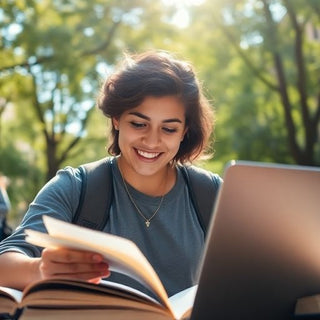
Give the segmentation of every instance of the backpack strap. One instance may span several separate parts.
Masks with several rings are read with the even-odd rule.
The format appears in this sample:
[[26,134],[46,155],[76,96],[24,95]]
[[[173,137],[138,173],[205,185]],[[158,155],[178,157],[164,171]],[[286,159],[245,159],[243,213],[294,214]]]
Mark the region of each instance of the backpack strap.
[[113,197],[113,178],[111,164],[111,158],[103,158],[103,159],[82,165],[79,168],[82,179],[82,183],[79,203],[72,222],[75,224],[97,230],[102,230],[108,221],[110,208]]
[[191,165],[192,166],[180,166],[181,170],[186,182],[191,200],[196,212],[201,226],[203,230],[205,235],[206,235],[212,215],[215,202],[216,201],[219,189],[222,183],[222,179],[220,178],[218,174],[214,174],[205,170]]
[[[111,164],[111,158],[107,157],[100,160],[82,165],[79,168],[82,179],[81,191],[78,206],[72,221],[75,224],[98,230],[103,230],[109,218],[109,213],[113,197],[113,178]],[[191,200],[197,214],[201,226],[205,235],[211,219],[213,208],[222,180],[217,174],[213,174],[203,169],[193,166],[180,166],[181,171],[186,182]]]

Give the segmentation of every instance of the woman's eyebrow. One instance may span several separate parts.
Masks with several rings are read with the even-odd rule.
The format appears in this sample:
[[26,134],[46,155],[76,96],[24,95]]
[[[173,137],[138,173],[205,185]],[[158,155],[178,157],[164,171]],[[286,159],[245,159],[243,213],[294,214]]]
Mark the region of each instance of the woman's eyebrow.
[[[132,111],[134,112],[129,112],[130,115],[134,115],[141,118],[145,120],[151,121],[151,118],[139,112],[136,112]],[[182,123],[182,120],[178,118],[169,118],[171,119],[166,119],[161,122],[165,123],[169,123],[174,122]]]
[[147,116],[139,112],[135,112],[133,111],[128,113],[131,115],[134,115],[143,119],[150,121],[151,119]]
[[173,118],[171,119],[167,119],[162,122],[164,123],[168,123],[175,122],[182,123],[182,121],[178,118]]

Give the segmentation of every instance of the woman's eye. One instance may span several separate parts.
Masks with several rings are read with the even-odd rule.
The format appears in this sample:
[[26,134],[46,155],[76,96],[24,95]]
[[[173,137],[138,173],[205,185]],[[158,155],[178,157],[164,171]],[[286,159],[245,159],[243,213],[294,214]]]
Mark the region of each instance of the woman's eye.
[[136,121],[131,121],[130,123],[133,127],[137,128],[141,128],[145,127],[145,124],[144,123],[134,122]]
[[164,127],[163,130],[168,133],[173,133],[177,132],[177,129],[173,128]]

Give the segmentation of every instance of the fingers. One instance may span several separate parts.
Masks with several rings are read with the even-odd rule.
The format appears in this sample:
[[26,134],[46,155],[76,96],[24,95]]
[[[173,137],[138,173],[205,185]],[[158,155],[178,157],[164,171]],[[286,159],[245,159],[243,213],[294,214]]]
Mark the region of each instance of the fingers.
[[43,250],[42,254],[42,258],[45,259],[58,263],[84,263],[82,262],[89,263],[99,263],[103,261],[103,257],[100,254],[92,252],[83,251],[64,248],[47,248]]
[[97,277],[99,278],[93,278],[89,280],[88,281],[88,282],[97,284],[101,281],[101,277]]
[[105,263],[94,264],[92,263],[88,264],[84,263],[58,263],[52,262],[54,263],[43,264],[42,268],[42,272],[48,276],[57,276],[64,275],[68,276],[69,275],[73,277],[78,277],[82,279],[84,278],[88,278],[108,276],[109,272],[108,265]]
[[95,283],[99,282],[102,277],[108,277],[110,274],[109,268],[107,263],[103,261],[102,255],[96,253],[62,248],[48,248],[43,250],[40,265],[40,272],[43,278],[71,278],[90,281]]
[[70,280],[70,279],[87,281],[93,283],[98,283],[104,278],[108,277],[111,274],[109,273],[106,275],[98,275],[98,273],[94,272],[96,273],[87,273],[73,274],[69,273],[65,274],[61,273],[62,274],[56,274],[44,277],[43,279],[66,279]]

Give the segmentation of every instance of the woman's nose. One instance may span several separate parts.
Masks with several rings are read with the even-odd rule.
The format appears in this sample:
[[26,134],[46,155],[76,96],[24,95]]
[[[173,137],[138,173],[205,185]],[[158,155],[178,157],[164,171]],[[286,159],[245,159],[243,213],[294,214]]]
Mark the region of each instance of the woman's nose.
[[160,135],[157,129],[151,129],[146,132],[146,133],[144,137],[144,141],[147,146],[149,147],[153,147],[158,145],[160,141]]

